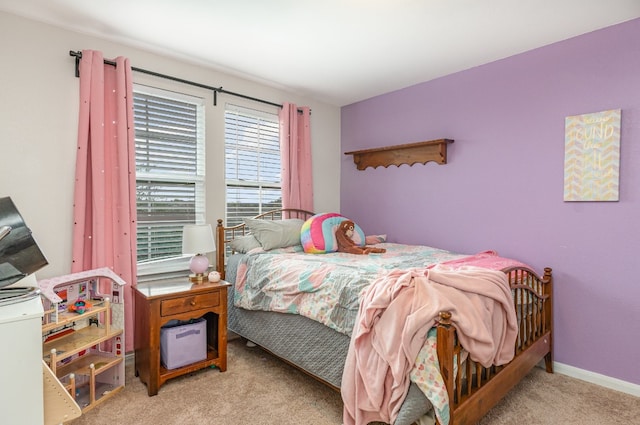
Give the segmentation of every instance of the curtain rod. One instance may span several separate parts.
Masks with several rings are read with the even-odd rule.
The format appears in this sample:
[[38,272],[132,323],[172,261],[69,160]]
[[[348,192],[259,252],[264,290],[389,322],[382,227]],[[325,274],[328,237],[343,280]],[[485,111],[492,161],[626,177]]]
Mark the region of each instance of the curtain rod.
[[[219,93],[226,94],[254,101],[270,105],[281,108],[284,106],[283,105],[257,98],[229,91],[223,89],[222,86],[218,87],[215,87],[187,80],[147,70],[135,67],[131,67],[132,71],[134,71],[174,81],[210,90],[212,90],[214,94],[214,106],[217,106],[217,94]],[[80,51],[75,52],[70,50],[68,55],[75,57],[75,76],[79,78],[79,68],[80,60],[82,57],[82,52]],[[116,62],[104,59],[104,63],[109,65],[116,66]],[[298,109],[299,113],[302,110]]]

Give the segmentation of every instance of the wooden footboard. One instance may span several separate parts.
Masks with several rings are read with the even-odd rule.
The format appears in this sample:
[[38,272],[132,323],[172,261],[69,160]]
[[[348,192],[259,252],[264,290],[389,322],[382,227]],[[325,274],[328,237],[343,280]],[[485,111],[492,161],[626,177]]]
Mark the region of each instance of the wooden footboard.
[[530,269],[524,268],[510,268],[503,270],[507,275],[514,298],[519,332],[515,343],[513,360],[505,365],[486,368],[468,359],[463,362],[462,349],[456,337],[455,329],[451,322],[451,313],[441,311],[437,332],[437,350],[441,372],[447,388],[450,402],[450,424],[455,425],[475,424],[494,406],[537,364],[544,358],[547,372],[553,373],[552,330],[553,326],[552,309],[552,268],[545,268],[542,278]]

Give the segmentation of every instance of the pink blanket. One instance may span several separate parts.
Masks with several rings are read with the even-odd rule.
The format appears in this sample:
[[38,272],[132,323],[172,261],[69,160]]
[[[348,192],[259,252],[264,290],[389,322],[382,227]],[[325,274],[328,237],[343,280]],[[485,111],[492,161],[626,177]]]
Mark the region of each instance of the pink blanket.
[[480,267],[460,266],[454,268],[437,266],[429,270],[393,271],[370,286],[364,293],[343,374],[341,389],[344,406],[343,420],[345,425],[361,425],[373,421],[394,422],[410,385],[409,374],[428,331],[435,323],[440,311],[450,311],[462,345],[469,353],[472,359],[486,366],[506,363],[511,360],[517,331],[515,311],[509,285],[504,273]]
[[442,265],[450,266],[448,268],[458,268],[464,266],[473,266],[486,268],[494,270],[501,270],[510,267],[526,267],[530,268],[527,264],[508,258],[498,256],[496,251],[489,250],[473,255],[440,263]]

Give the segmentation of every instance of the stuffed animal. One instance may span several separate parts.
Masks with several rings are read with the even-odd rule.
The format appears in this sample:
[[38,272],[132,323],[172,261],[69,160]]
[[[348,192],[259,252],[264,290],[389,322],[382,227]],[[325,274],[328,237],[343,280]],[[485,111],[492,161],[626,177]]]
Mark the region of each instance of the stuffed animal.
[[338,248],[337,251],[346,253],[366,255],[370,253],[383,253],[387,251],[385,249],[365,246],[359,246],[355,244],[352,238],[355,226],[353,222],[349,220],[346,220],[341,222],[336,230],[335,234]]

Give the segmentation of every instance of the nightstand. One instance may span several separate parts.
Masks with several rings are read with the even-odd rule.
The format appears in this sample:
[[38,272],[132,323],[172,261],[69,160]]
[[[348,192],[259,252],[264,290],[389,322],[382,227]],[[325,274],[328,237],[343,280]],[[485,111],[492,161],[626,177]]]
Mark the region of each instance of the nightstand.
[[[227,289],[229,283],[222,281],[215,283],[206,282],[194,285],[186,278],[184,279],[170,279],[138,284],[134,291],[135,305],[135,373],[147,387],[149,397],[156,395],[160,387],[168,380],[210,366],[217,366],[223,373],[227,367]],[[160,351],[161,327],[174,320],[185,321],[201,318],[206,319],[207,341],[207,359],[174,369],[167,369],[161,364]]]

